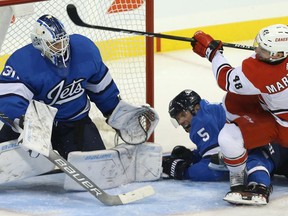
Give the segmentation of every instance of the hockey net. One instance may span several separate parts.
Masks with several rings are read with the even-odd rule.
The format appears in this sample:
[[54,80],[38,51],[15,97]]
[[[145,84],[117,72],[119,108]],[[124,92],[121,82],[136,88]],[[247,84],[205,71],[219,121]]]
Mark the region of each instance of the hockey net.
[[[45,14],[51,14],[61,20],[65,26],[68,33],[78,33],[86,36],[93,40],[100,50],[103,58],[120,90],[121,96],[124,100],[136,105],[148,103],[153,106],[153,81],[147,81],[148,76],[153,77],[153,62],[148,63],[147,61],[153,54],[153,40],[152,43],[152,53],[147,54],[147,39],[142,36],[134,36],[116,32],[111,32],[80,27],[74,25],[67,15],[66,8],[67,4],[74,4],[83,20],[88,23],[96,25],[135,30],[140,31],[147,31],[147,27],[151,29],[148,25],[153,26],[153,20],[147,21],[147,7],[154,1],[146,0],[114,0],[52,0],[48,1],[18,0],[5,0],[0,2],[0,11],[7,7],[13,8],[11,19],[8,30],[2,44],[0,54],[0,66],[2,70],[6,60],[15,50],[29,43],[31,29],[37,18]],[[114,143],[114,138],[115,132],[105,123],[105,119],[95,106],[91,103],[91,108],[90,116],[97,125],[107,147]],[[22,6],[29,7],[28,13],[20,14],[24,10]],[[19,2],[26,3],[19,5]]]

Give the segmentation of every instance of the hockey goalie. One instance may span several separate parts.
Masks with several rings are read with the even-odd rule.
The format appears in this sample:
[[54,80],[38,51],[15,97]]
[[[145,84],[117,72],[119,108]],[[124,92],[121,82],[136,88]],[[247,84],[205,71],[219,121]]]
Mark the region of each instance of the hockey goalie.
[[[89,178],[102,188],[106,189],[115,187],[135,181],[152,181],[160,178],[162,170],[162,149],[160,145],[146,142],[158,123],[159,118],[156,112],[148,106],[135,107],[123,101],[121,101],[106,122],[113,127],[124,142],[111,149],[85,152],[75,151],[68,154],[68,161],[80,170]],[[54,165],[43,156],[43,150],[36,146],[29,146],[31,138],[34,143],[44,142],[48,145],[47,149],[52,148],[50,142],[52,130],[46,130],[48,125],[53,123],[53,117],[57,112],[56,108],[52,108],[45,104],[32,100],[26,112],[24,120],[24,129],[18,139],[6,142],[0,144],[0,158],[1,168],[0,183],[4,183],[37,175],[50,171],[54,169]],[[64,188],[68,190],[82,190],[82,188],[70,178],[66,177],[64,183]],[[0,119],[3,120],[3,115]]]

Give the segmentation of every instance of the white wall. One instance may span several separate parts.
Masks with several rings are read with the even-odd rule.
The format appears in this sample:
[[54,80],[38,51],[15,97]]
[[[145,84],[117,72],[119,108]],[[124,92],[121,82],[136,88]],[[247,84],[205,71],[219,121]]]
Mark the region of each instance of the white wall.
[[287,0],[243,0],[239,1],[233,0],[215,0],[217,1],[209,0],[180,0],[176,1],[158,0],[154,0],[155,32],[160,32],[190,28],[196,27],[235,22],[253,20],[276,17],[287,16],[288,2]]

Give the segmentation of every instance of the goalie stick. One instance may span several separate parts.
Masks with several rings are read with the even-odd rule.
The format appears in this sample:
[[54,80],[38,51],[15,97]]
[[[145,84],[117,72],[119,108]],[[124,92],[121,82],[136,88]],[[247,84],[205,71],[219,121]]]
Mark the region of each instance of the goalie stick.
[[[183,37],[179,36],[176,36],[164,34],[147,32],[132,30],[118,28],[101,26],[88,24],[83,21],[82,20],[79,15],[77,11],[77,8],[72,4],[68,4],[66,10],[67,8],[67,11],[68,15],[73,22],[75,24],[79,26],[96,29],[110,31],[125,33],[129,34],[140,35],[150,37],[162,38],[167,39],[182,41],[191,42],[196,41],[192,38]],[[240,49],[249,50],[254,50],[254,47],[252,46],[237,44],[222,42],[222,45],[227,47]]]
[[[145,198],[145,197],[153,195],[155,192],[152,186],[145,186],[129,192],[123,194],[117,195],[112,195],[108,194],[100,188],[86,176],[70,163],[61,156],[51,149],[48,156],[43,154],[45,157],[58,167],[77,183],[90,193],[105,205],[113,206],[114,205],[121,205],[129,203]],[[12,120],[3,113],[0,113],[0,119],[3,123],[8,125],[12,128],[19,130],[20,127]],[[41,143],[38,144],[41,145]]]

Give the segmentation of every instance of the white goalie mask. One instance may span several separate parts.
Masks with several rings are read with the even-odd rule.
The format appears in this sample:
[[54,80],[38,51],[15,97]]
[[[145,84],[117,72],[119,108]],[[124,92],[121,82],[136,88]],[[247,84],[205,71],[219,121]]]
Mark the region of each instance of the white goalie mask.
[[64,25],[60,21],[54,17],[50,15],[42,15],[37,21],[32,31],[31,36],[32,43],[35,48],[41,51],[42,55],[47,57],[52,63],[58,67],[67,67],[70,57],[69,36],[66,32]]
[[275,59],[271,58],[268,61],[273,62],[278,61],[284,59],[288,56],[288,28],[286,25],[280,24],[275,24],[277,25],[272,25],[264,28],[260,30],[255,39],[254,44],[253,44],[255,48],[260,47],[270,53],[270,57],[275,56],[278,53],[283,53],[283,57]]

